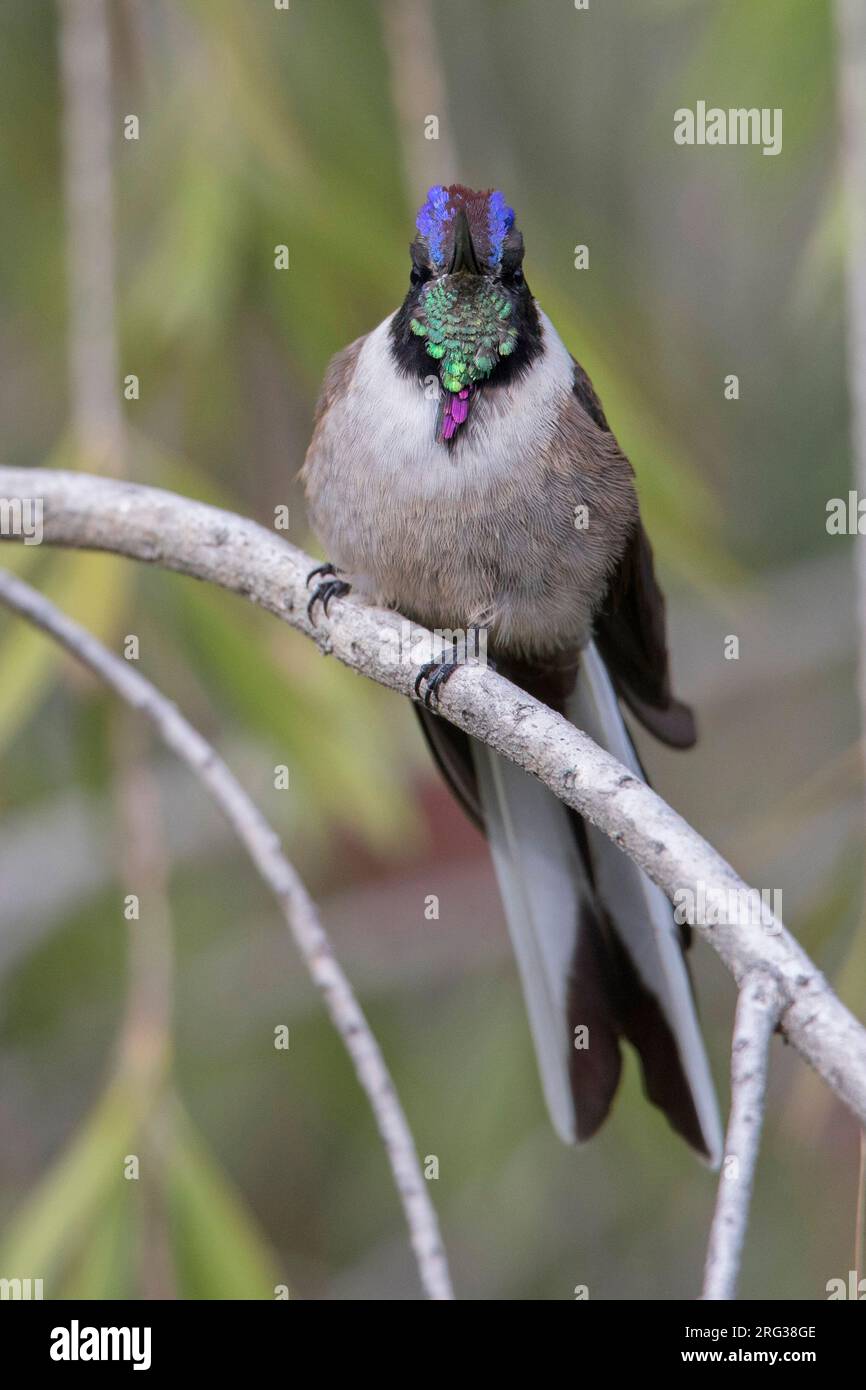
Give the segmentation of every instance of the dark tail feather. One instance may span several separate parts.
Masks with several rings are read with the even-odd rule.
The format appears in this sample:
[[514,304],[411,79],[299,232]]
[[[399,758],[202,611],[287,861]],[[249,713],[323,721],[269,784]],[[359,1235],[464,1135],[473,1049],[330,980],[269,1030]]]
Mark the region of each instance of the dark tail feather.
[[622,1062],[619,1038],[622,1031],[614,1004],[618,991],[612,979],[612,962],[602,922],[594,904],[588,902],[583,905],[581,919],[576,936],[576,947],[569,978],[567,999],[569,1035],[572,1040],[569,1074],[574,1109],[576,1142],[584,1142],[593,1136],[607,1116],[620,1080]]
[[665,1115],[672,1127],[698,1153],[711,1163],[716,1161],[697,1113],[692,1092],[684,1071],[675,1037],[657,998],[644,987],[630,959],[614,934],[612,946],[617,957],[619,988],[619,1013],[623,1034],[635,1048],[640,1058],[645,1094]]
[[[669,905],[663,896],[619,850],[556,799],[539,782],[423,708],[416,706],[425,736],[440,769],[469,816],[487,833],[522,982],[543,1085],[555,1129],[566,1142],[583,1142],[599,1128],[609,1110],[621,1074],[620,1037],[624,1036],[639,1052],[647,1096],[665,1112],[673,1128],[710,1162],[718,1162],[721,1140],[713,1093],[695,1017],[691,988]],[[574,720],[627,763],[627,735],[610,689],[599,684],[598,655],[590,651],[582,664],[583,699],[602,704],[601,728]],[[615,716],[620,729],[607,727]]]

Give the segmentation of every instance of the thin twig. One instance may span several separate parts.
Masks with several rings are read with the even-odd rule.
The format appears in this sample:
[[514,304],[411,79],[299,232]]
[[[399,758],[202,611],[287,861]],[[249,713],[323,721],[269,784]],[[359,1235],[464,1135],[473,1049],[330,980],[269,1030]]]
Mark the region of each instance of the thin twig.
[[17,577],[0,570],[0,601],[53,637],[151,722],[166,744],[188,765],[215,798],[278,902],[287,926],[352,1060],[359,1080],[369,1099],[388,1156],[408,1224],[423,1286],[431,1299],[448,1300],[453,1298],[444,1248],[409,1126],[378,1044],[338,962],[305,887],[282,850],[278,837],[218,754],[150,682]]
[[[59,0],[59,50],[62,102],[60,114],[65,204],[65,263],[68,309],[66,337],[72,434],[79,458],[92,467],[125,475],[128,461],[128,436],[121,402],[115,276],[113,63],[108,0]],[[123,874],[146,904],[146,925],[132,926],[127,936],[128,989],[125,1009],[117,1040],[117,1057],[107,1092],[124,1085],[142,1102],[142,1159],[156,1179],[145,1186],[138,1259],[139,1282],[145,1298],[176,1298],[177,1290],[165,1190],[165,1157],[174,1110],[163,1090],[171,1058],[174,979],[173,927],[168,892],[169,865],[158,788],[147,758],[152,732],[121,702],[111,718],[111,764],[119,814]]]
[[111,71],[107,0],[60,0],[60,65],[63,94],[64,179],[69,320],[68,332],[70,408],[77,447],[91,466],[117,472],[124,472],[125,438],[115,316],[114,276],[115,272],[113,224]]
[[[835,0],[840,131],[840,170],[845,214],[847,363],[854,486],[862,499],[866,494],[866,263],[863,255],[866,244],[866,10],[861,0]],[[858,689],[860,708],[860,748],[866,789],[866,548],[858,535],[855,553],[858,600]],[[866,1133],[861,1129],[858,1189],[855,1223],[855,1267],[858,1282],[862,1258],[866,1168]]]
[[742,981],[737,1005],[732,1046],[731,1075],[731,1105],[718,1191],[705,1268],[703,1298],[707,1300],[734,1299],[747,1225],[765,1106],[770,1042],[781,1011],[782,997],[775,977],[756,969]]
[[[863,254],[866,243],[866,9],[861,0],[835,0],[840,127],[840,170],[845,214],[847,357],[850,409],[850,428],[853,463],[853,482],[861,497],[866,496],[866,262]],[[858,613],[860,626],[859,691],[861,710],[861,727],[866,734],[866,547],[858,540],[855,550],[858,584]],[[866,737],[863,748],[866,760]]]
[[[672,898],[684,891],[703,896],[707,919],[695,923],[696,930],[716,951],[738,982],[757,967],[775,974],[782,992],[781,1026],[787,1039],[861,1121],[866,1124],[866,1033],[782,923],[768,912],[759,922],[730,909],[731,895],[749,891],[728,863],[658,795],[576,727],[489,668],[469,665],[457,671],[442,691],[440,714],[540,779],[559,798],[599,827]],[[417,672],[414,640],[406,641],[407,622],[394,612],[372,608],[353,595],[333,601],[327,616],[318,611],[314,625],[307,616],[307,576],[315,562],[271,531],[235,514],[158,489],[77,473],[49,470],[0,468],[0,539],[21,539],[14,525],[16,506],[43,505],[43,541],[122,554],[217,584],[250,600],[312,638],[352,669],[410,697]],[[412,639],[424,631],[413,626]]]
[[[397,116],[404,175],[404,189],[414,209],[423,198],[429,186],[438,182],[448,184],[460,177],[459,163],[450,125],[450,108],[439,50],[439,42],[442,26],[437,24],[431,0],[383,0],[381,12],[393,107]],[[427,128],[431,117],[438,123],[435,131]]]

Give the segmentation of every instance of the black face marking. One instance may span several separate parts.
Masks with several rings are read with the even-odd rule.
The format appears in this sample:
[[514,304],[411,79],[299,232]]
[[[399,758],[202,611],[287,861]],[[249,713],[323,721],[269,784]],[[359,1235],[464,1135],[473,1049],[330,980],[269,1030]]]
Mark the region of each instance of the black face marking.
[[[494,389],[519,379],[542,352],[541,327],[537,307],[523,275],[521,242],[519,248],[506,248],[498,274],[491,277],[506,294],[511,304],[511,314],[508,321],[517,332],[516,346],[511,354],[499,358],[490,373],[476,389],[481,390]],[[409,290],[392,323],[390,332],[392,356],[401,374],[423,381],[438,374],[438,365],[427,353],[424,341],[411,331],[410,322],[417,314],[423,287],[433,276],[424,248],[413,242]]]

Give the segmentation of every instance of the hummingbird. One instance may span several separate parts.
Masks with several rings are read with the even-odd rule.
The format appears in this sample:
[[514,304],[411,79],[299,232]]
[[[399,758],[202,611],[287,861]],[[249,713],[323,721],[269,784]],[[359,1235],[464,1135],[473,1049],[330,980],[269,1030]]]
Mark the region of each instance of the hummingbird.
[[[635,778],[645,779],[622,709],[667,746],[687,749],[697,740],[693,713],[672,694],[664,602],[639,510],[633,470],[611,429],[592,383],[530,291],[524,272],[524,241],[502,192],[455,185],[431,187],[417,217],[407,292],[399,309],[336,355],[326,371],[302,475],[311,523],[329,558],[310,575],[310,613],[351,590],[435,632],[483,632],[494,669],[582,729],[620,760]],[[717,1167],[723,1150],[719,1116],[685,955],[690,939],[661,890],[614,844],[535,779],[437,715],[439,694],[462,660],[456,648],[442,660],[422,663],[415,682],[418,715],[434,761],[465,811],[486,835],[519,972],[543,1091],[554,1129],[567,1144],[581,1144],[596,1132],[608,1113],[620,1079],[624,1044],[638,1052],[646,1095],[702,1159]]]

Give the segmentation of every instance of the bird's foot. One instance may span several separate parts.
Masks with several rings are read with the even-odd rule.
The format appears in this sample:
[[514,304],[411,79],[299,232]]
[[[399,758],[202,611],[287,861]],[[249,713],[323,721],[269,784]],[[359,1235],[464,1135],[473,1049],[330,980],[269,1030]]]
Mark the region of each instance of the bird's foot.
[[332,563],[324,563],[311,571],[307,576],[307,588],[315,577],[321,576],[320,581],[316,586],[307,605],[307,614],[310,621],[315,622],[313,610],[316,603],[321,602],[324,613],[328,615],[328,605],[332,599],[343,597],[351,591],[351,585],[346,581],[337,577],[339,572]]
[[438,704],[441,689],[462,663],[454,659],[450,659],[442,662],[430,661],[423,664],[420,668],[414,684],[415,695],[420,701],[422,684],[426,682],[426,689],[423,696],[424,705],[428,708],[432,708],[434,699]]
[[[473,624],[459,635],[452,635],[450,654],[446,657],[427,661],[419,669],[414,685],[415,696],[429,708],[439,701],[441,690],[457,669],[466,665],[490,665],[487,657],[486,628]],[[421,686],[426,682],[426,689],[422,697]]]

